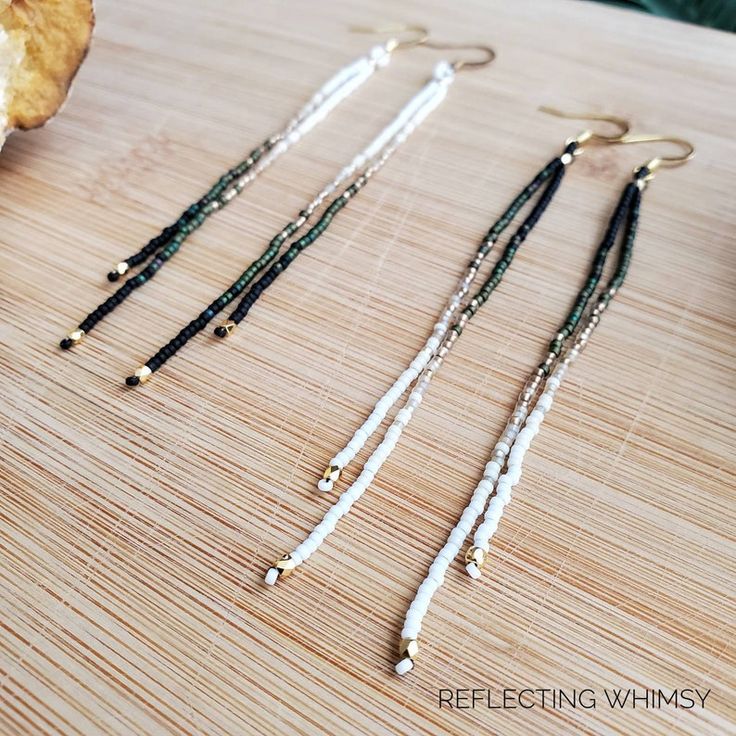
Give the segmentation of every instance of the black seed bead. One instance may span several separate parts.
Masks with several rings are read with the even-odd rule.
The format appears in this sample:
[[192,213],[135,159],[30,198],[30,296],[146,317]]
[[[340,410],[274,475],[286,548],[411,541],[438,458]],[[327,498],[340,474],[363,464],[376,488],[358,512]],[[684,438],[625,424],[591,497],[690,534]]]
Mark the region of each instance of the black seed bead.
[[61,340],[59,344],[61,349],[66,350],[70,349],[73,345],[74,344],[72,340],[70,338],[66,337]]
[[128,377],[125,380],[126,385],[131,386],[137,386],[140,382],[140,380],[138,376],[133,375]]
[[[277,256],[280,248],[289,236],[299,229],[296,222],[291,222],[271,240],[266,251],[243,272],[236,282],[192,322],[181,330],[179,334],[159,351],[154,359],[163,362],[177,351],[186,341],[200,330],[231,300],[242,293],[260,271]],[[346,205],[347,201],[339,197],[330,204],[320,219],[305,235],[298,239],[258,281],[252,285],[229,318],[237,324],[242,320],[262,294],[290,264],[299,253],[320,237],[328,227],[334,215]],[[163,263],[173,255],[185,237],[178,232],[169,245],[157,257]],[[201,212],[196,213],[190,208],[185,214],[192,220],[187,226],[192,227],[204,221],[205,215]],[[253,151],[250,156],[254,162],[274,144],[265,144],[261,148]],[[222,325],[214,328],[214,334],[219,337],[226,337],[228,332]],[[147,268],[143,273],[150,276],[161,266],[157,264],[152,268]],[[309,213],[303,209],[299,217],[309,217]],[[233,177],[240,171],[241,167],[233,168]],[[134,281],[130,288],[135,288],[138,284]],[[354,187],[352,191],[357,192],[360,187]],[[220,185],[228,183],[221,180]]]

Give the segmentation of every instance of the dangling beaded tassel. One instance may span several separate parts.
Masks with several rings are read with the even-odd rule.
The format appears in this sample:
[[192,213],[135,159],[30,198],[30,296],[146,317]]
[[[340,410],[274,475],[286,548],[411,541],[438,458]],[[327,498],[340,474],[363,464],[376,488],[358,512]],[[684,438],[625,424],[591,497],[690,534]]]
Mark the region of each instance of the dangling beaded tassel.
[[307,538],[290,553],[283,556],[267,571],[265,582],[272,586],[286,570],[290,572],[310,557],[335,528],[339,519],[349,512],[352,506],[365,491],[382,465],[390,454],[428,387],[431,380],[467,323],[496,288],[518,249],[546,209],[563,178],[566,163],[570,162],[577,144],[571,141],[562,156],[554,159],[535,179],[521,194],[491,230],[485,240],[493,242],[508,225],[514,214],[539,186],[549,179],[546,189],[528,216],[511,239],[502,255],[494,266],[489,277],[445,335],[436,352],[422,372],[416,385],[404,407],[397,414],[393,423],[386,432],[382,441],[369,458],[357,479],[340,497]]
[[136,385],[141,382],[140,372],[148,377],[156,371],[192,337],[206,327],[212,319],[245,290],[259,272],[276,258],[283,243],[303,226],[329,195],[361,167],[370,164],[341,195],[333,200],[315,225],[289,248],[279,260],[250,290],[231,317],[214,331],[219,338],[228,336],[263,292],[303,249],[313,242],[327,229],[333,218],[384,164],[395,150],[434,108],[443,100],[454,73],[449,65],[439,65],[435,76],[407,104],[396,118],[360,153],[301,211],[296,219],[289,223],[272,240],[264,253],[245,270],[236,281],[232,284],[196,318],[187,325],[131,376],[125,380],[128,385]]
[[[421,123],[445,98],[448,86],[454,80],[455,72],[453,65],[444,61],[437,64],[433,77],[424,88],[406,107],[396,119],[404,125],[398,133],[382,151],[379,157],[361,174],[344,194],[330,205],[323,219],[327,218],[326,223],[321,221],[308,233],[294,243],[290,247],[268,271],[251,288],[248,294],[244,296],[223,327],[231,325],[236,326],[245,318],[252,307],[265,290],[294,260],[303,251],[326,229],[333,215],[347,203],[351,196],[358,193],[372,176],[379,171],[395,151]],[[222,338],[226,333],[219,329],[214,333]]]
[[[453,317],[463,302],[480,267],[500,236],[512,221],[518,212],[545,182],[553,172],[556,159],[538,173],[536,177],[524,188],[482,240],[473,259],[469,263],[455,291],[451,296],[444,311],[434,326],[433,332],[408,366],[375,405],[373,410],[346,445],[331,460],[318,484],[318,490],[325,492],[331,491],[343,470],[356,456],[379,427],[389,411],[424,369],[435,354],[445,337]],[[559,160],[569,164],[577,144],[571,143]]]
[[[443,584],[446,571],[483,510],[495,486],[496,492],[487,509],[484,522],[477,528],[473,545],[466,554],[466,570],[471,577],[478,578],[488,552],[490,537],[496,529],[504,507],[510,500],[511,489],[521,478],[521,461],[552,402],[554,395],[567,369],[589,338],[601,315],[623,281],[629,264],[637,226],[640,196],[648,171],[644,168],[637,171],[634,181],[625,188],[594,257],[588,277],[564,323],[550,342],[547,356],[529,376],[498,442],[468,505],[440,551],[434,559],[407,612],[401,635],[400,657],[395,669],[398,674],[405,674],[413,668],[418,649],[418,636],[433,595]],[[590,299],[601,278],[607,257],[624,222],[625,233],[616,273],[595,304],[585,327],[578,331],[575,343],[560,363],[560,355],[577,328]],[[544,391],[529,414],[529,408],[544,382]],[[508,456],[509,464],[507,471],[498,479]]]
[[[576,359],[587,343],[593,331],[600,322],[600,318],[624,281],[630,263],[638,222],[642,187],[645,183],[648,170],[643,167],[636,172],[634,182],[627,185],[620,204],[627,201],[626,222],[624,240],[616,270],[613,277],[598,298],[591,311],[585,324],[576,332],[574,345],[568,348],[564,356],[545,383],[543,392],[525,422],[509,454],[507,469],[498,480],[495,495],[489,503],[482,523],[476,530],[473,545],[488,554],[491,537],[496,530],[505,505],[509,503],[512,489],[521,479],[523,459],[546,414],[551,408],[555,394],[569,367]],[[480,576],[480,570],[474,571],[471,567],[468,571],[474,579]]]
[[[131,269],[150,260],[149,264],[138,274],[131,277],[113,294],[95,309],[72,331],[59,344],[65,351],[75,345],[135,290],[151,279],[178,250],[191,233],[200,227],[209,216],[223,208],[265,169],[321,121],[343,100],[355,91],[378,69],[385,67],[389,62],[394,42],[372,48],[368,55],[361,57],[339,71],[321,87],[282,131],[271,136],[249,154],[247,158],[224,174],[203,197],[186,209],[175,223],[166,228],[139,251],[118,264],[107,276],[110,281],[116,281]],[[139,381],[145,380],[151,373],[140,372]]]

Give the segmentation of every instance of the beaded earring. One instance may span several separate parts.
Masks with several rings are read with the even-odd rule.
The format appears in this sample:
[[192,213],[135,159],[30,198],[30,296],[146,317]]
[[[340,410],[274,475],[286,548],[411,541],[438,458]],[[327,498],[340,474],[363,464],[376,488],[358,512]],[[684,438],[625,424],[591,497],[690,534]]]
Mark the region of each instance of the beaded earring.
[[[148,263],[137,275],[129,277],[121,287],[89,314],[79,325],[60,341],[60,347],[66,351],[77,344],[101,321],[137,289],[150,280],[176,253],[189,236],[202,225],[209,216],[221,210],[238,195],[263,171],[319,123],[323,121],[336,106],[358,89],[378,70],[387,66],[394,51],[423,44],[427,38],[427,31],[421,27],[408,26],[386,30],[386,32],[411,32],[415,38],[401,42],[395,37],[381,45],[374,46],[369,53],[341,69],[324,84],[286,125],[282,130],[270,136],[238,164],[227,171],[201,198],[184,210],[178,219],[143,246],[140,250],[119,263],[106,276],[113,283],[137,266]],[[269,261],[263,261],[261,268]]]
[[[634,170],[633,180],[625,186],[594,258],[586,281],[560,329],[553,335],[546,357],[529,376],[488,463],[468,505],[432,563],[406,614],[399,647],[399,661],[395,667],[397,674],[405,674],[413,668],[418,651],[418,637],[432,597],[444,581],[445,573],[479,516],[485,511],[483,521],[476,529],[472,545],[465,555],[466,571],[471,578],[478,579],[490,548],[490,540],[498,526],[505,506],[510,502],[512,488],[520,482],[523,459],[539,429],[570,366],[580,354],[610,303],[623,283],[629,267],[637,229],[642,192],[660,167],[682,165],[693,157],[694,149],[690,143],[676,138],[624,135],[617,143],[623,144],[664,141],[682,146],[685,152],[681,157],[661,157],[652,159]],[[589,301],[600,281],[607,256],[620,234],[621,244],[617,264],[610,280],[583,317]]]
[[327,206],[319,220],[301,237],[294,241],[258,280],[252,284],[228,319],[214,330],[216,337],[227,337],[245,317],[259,298],[302,252],[326,231],[333,219],[385,164],[403,142],[443,100],[457,72],[464,68],[478,68],[489,64],[495,57],[495,52],[486,46],[457,46],[425,41],[421,43],[426,47],[437,49],[458,48],[482,50],[486,58],[480,61],[441,62],[436,65],[433,76],[418,93],[414,95],[393,120],[350,164],[341,170],[337,178],[329,184],[301,211],[296,219],[289,223],[274,237],[263,254],[246,269],[234,283],[145,363],[125,380],[129,386],[137,385],[150,377],[192,337],[206,327],[208,323],[236,297],[243,293],[260,271],[277,256],[281,247],[308,219],[338,186],[364,167],[345,190]]
[[[373,411],[346,446],[332,460],[318,486],[323,491],[330,491],[343,469],[356,455],[378,427],[390,409],[405,392],[412,381],[417,381],[403,408],[399,410],[379,445],[366,462],[357,478],[332,507],[309,535],[290,553],[285,554],[268,569],[265,580],[271,586],[281,577],[289,574],[311,556],[366,490],[380,468],[392,451],[427,390],[431,381],[467,324],[496,289],[518,250],[547,208],[562,181],[567,166],[591,143],[614,143],[628,132],[628,122],[607,116],[582,116],[615,124],[621,129],[615,136],[607,136],[587,130],[568,140],[562,153],[550,161],[519,194],[485,236],[425,344],[411,363],[374,407]],[[485,281],[456,317],[483,261],[519,211],[544,184],[545,188],[528,215],[510,240]]]

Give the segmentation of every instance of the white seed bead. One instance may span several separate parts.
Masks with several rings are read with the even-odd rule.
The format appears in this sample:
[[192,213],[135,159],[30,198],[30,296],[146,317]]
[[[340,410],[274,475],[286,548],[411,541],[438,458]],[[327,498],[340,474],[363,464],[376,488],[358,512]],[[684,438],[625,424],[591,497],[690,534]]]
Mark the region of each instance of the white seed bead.
[[270,567],[267,572],[264,579],[266,584],[270,586],[274,586],[278,578],[278,572],[275,567]]
[[492,477],[500,472],[501,468],[501,464],[496,460],[492,460],[486,464],[485,469],[485,474]]
[[396,420],[405,425],[410,421],[413,412],[410,408],[406,407],[400,410],[397,414]]
[[481,571],[475,562],[472,562],[467,564],[465,569],[470,577],[474,579],[479,579],[481,576]]
[[412,660],[407,657],[399,661],[395,666],[395,671],[398,675],[402,675],[406,674],[412,670],[414,666]]

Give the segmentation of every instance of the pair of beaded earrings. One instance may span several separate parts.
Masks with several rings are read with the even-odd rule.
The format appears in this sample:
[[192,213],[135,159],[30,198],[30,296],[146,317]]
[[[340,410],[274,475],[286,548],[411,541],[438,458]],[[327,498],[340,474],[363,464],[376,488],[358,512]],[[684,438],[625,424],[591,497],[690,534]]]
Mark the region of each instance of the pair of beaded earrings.
[[[368,487],[396,445],[440,367],[470,321],[494,293],[517,252],[548,207],[563,180],[566,169],[590,144],[625,144],[666,141],[683,147],[681,157],[656,157],[635,169],[632,181],[626,185],[593,258],[587,277],[571,308],[546,348],[545,357],[528,377],[470,501],[431,566],[405,616],[396,670],[400,675],[412,670],[418,650],[418,637],[432,597],[444,582],[445,574],[480,515],[484,516],[466,556],[466,569],[471,578],[478,578],[505,506],[521,476],[523,460],[568,369],[585,345],[626,277],[635,239],[642,193],[659,168],[683,164],[695,154],[690,143],[673,137],[630,135],[628,122],[617,117],[594,115],[572,116],[549,109],[552,114],[609,122],[620,128],[618,134],[606,136],[588,129],[566,141],[563,152],[550,161],[517,196],[485,235],[423,347],[380,400],[344,448],[333,457],[317,487],[325,493],[332,490],[344,468],[354,459],[412,383],[410,394],[358,476],[303,542],[268,569],[265,582],[272,586],[279,578],[288,576],[314,553]],[[405,27],[415,37],[402,42],[395,36],[335,74],[281,131],[269,137],[242,161],[224,174],[203,197],[186,209],[175,222],[107,274],[113,283],[137,266],[145,266],[99,306],[59,343],[64,350],[76,344],[135,290],[151,279],[210,215],[225,207],[255,178],[389,61],[394,50],[415,47],[478,49],[485,54],[484,60],[437,63],[432,77],[387,126],[271,240],[264,252],[216,299],[125,381],[130,386],[141,384],[238,297],[242,298],[230,317],[214,331],[219,338],[228,336],[277,277],[328,228],[332,220],[381,168],[403,142],[443,100],[458,70],[487,65],[496,55],[487,46],[454,46],[429,42],[425,28]],[[467,298],[489,253],[520,212],[536,195],[536,202],[507,243],[500,256],[471,298]],[[619,238],[621,242],[617,264],[611,278],[593,302],[608,256]],[[343,185],[345,189],[324,208],[318,220],[282,252],[282,246],[313,220],[325,201]]]
[[[683,155],[653,158],[635,169],[632,180],[625,186],[593,258],[586,279],[558,330],[554,333],[546,349],[544,358],[528,377],[467,507],[434,559],[407,612],[401,635],[396,673],[405,674],[413,668],[418,651],[418,637],[432,597],[444,582],[445,574],[480,515],[484,515],[465,557],[467,574],[478,579],[505,506],[510,502],[512,489],[521,478],[523,460],[571,364],[576,360],[627,276],[636,234],[642,193],[659,168],[682,165],[694,156],[694,146],[681,139],[663,136],[631,135],[628,122],[619,118],[597,115],[569,115],[550,108],[541,109],[563,117],[606,121],[619,127],[619,133],[609,136],[587,130],[568,140],[561,154],[548,163],[516,197],[484,237],[424,346],[381,399],[344,448],[333,457],[317,487],[329,493],[346,465],[353,460],[413,381],[413,389],[358,475],[311,532],[292,552],[284,555],[267,570],[265,581],[270,585],[290,574],[314,553],[370,485],[374,477],[389,456],[425,394],[432,379],[474,315],[487,302],[513,260],[515,254],[548,207],[562,181],[567,167],[591,144],[627,144],[663,141],[683,147]],[[522,208],[541,189],[536,202],[511,238],[488,276],[470,299],[466,298],[485,258]],[[602,278],[607,258],[619,238],[621,243],[614,273],[594,301],[590,302]]]
[[[410,33],[412,38],[402,41],[394,37],[340,70],[321,87],[289,123],[254,149],[247,158],[226,172],[199,200],[188,207],[175,222],[149,241],[141,250],[119,263],[107,276],[112,283],[136,267],[146,265],[89,314],[59,344],[65,351],[77,344],[135,290],[150,280],[176,253],[190,234],[200,227],[209,216],[222,209],[265,169],[320,122],[343,100],[350,96],[378,70],[387,66],[395,50],[422,46],[435,49],[468,49],[482,52],[485,58],[478,60],[441,61],[435,66],[433,75],[420,91],[412,97],[395,118],[322,189],[269,243],[265,251],[245,269],[235,281],[130,376],[126,380],[126,385],[135,386],[145,381],[239,296],[240,301],[227,320],[214,330],[216,337],[227,337],[245,317],[262,294],[304,250],[325,232],[333,219],[382,167],[404,141],[445,98],[448,89],[459,70],[483,67],[495,59],[495,52],[487,46],[442,44],[429,41],[425,28],[410,26],[384,29],[354,29],[363,32],[390,33]],[[318,220],[279,255],[284,245],[310,222],[327,198],[348,182],[343,191],[326,206]]]

